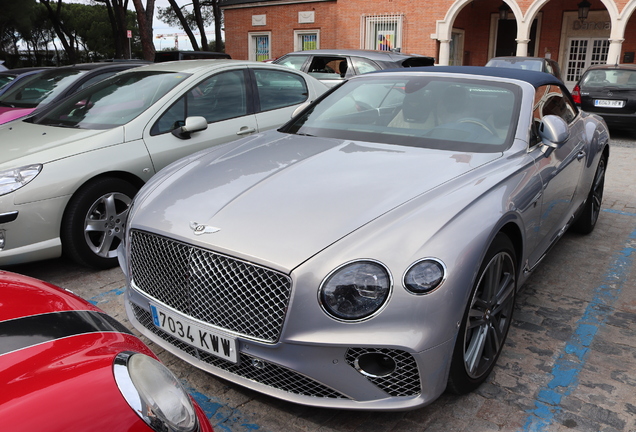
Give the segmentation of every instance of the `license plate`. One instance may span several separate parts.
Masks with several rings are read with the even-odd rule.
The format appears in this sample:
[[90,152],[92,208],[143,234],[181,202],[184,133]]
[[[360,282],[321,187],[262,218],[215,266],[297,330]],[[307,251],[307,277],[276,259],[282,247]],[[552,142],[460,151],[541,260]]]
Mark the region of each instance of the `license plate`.
[[594,100],[594,105],[598,107],[620,108],[624,107],[624,101],[620,100]]
[[151,303],[150,308],[154,325],[166,332],[177,339],[208,353],[234,363],[238,363],[237,348],[237,343],[236,339],[220,332],[211,329],[192,321],[166,309]]

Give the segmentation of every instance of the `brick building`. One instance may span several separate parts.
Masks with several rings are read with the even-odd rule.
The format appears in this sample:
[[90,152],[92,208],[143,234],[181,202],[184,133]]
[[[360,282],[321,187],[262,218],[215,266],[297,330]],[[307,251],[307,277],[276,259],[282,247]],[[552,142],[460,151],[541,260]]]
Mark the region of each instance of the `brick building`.
[[[403,52],[434,56],[439,64],[484,65],[492,56],[509,55],[551,57],[559,62],[565,83],[571,86],[589,65],[597,63],[633,63],[636,49],[636,0],[389,0],[382,2],[365,0],[220,0],[225,20],[226,50],[233,58],[259,60],[278,57],[288,52],[305,49],[326,48],[399,49]],[[589,12],[584,20],[579,18],[581,10],[587,7],[589,2]]]

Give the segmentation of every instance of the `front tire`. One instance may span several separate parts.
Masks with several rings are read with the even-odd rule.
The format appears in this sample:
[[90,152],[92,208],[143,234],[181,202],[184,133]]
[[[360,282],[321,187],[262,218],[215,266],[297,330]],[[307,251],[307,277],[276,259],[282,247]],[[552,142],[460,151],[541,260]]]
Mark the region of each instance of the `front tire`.
[[138,189],[133,185],[123,180],[114,178],[100,178],[82,187],[72,198],[67,207],[62,224],[61,236],[64,254],[77,263],[86,266],[101,269],[111,268],[117,265],[117,248],[123,239],[126,219],[131,202]]
[[598,165],[591,188],[582,211],[572,225],[571,229],[575,232],[582,234],[588,234],[593,231],[597,222],[600,212],[603,195],[605,175],[607,162],[607,158],[602,156]]
[[499,233],[491,244],[479,269],[477,280],[471,294],[458,334],[451,362],[447,390],[453,393],[464,394],[472,391],[484,382],[494,367],[503,347],[511,323],[517,287],[517,267],[515,251],[511,241],[505,234]]

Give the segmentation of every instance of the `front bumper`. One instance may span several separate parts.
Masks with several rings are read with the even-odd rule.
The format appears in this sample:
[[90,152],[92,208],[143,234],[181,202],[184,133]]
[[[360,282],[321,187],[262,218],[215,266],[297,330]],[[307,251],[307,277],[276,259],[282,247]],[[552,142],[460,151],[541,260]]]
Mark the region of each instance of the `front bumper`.
[[3,238],[4,245],[0,251],[0,267],[28,262],[54,258],[61,256],[62,248],[60,237],[60,230],[62,215],[69,197],[62,197],[32,202],[20,205],[14,205],[12,193],[0,198],[0,214],[5,215],[0,221],[0,234]]
[[[147,302],[135,292],[133,301],[130,288],[126,292],[125,306],[130,321],[142,334],[176,356],[203,370],[238,384],[274,397],[301,404],[329,408],[398,411],[414,409],[431,403],[444,391],[453,347],[453,339],[423,352],[410,352],[405,348],[373,346],[358,346],[353,339],[350,345],[306,344],[279,342],[275,344],[267,344],[239,338],[239,362],[235,364],[204,352],[175,338],[154,326]],[[385,376],[368,376],[356,368],[356,359],[368,353],[378,353],[392,358],[396,365],[395,371]]]

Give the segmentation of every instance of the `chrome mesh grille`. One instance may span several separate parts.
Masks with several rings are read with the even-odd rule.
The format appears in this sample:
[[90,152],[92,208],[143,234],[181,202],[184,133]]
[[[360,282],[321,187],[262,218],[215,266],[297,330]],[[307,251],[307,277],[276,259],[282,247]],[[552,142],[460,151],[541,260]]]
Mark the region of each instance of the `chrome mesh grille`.
[[348,348],[345,358],[348,364],[355,368],[355,361],[359,356],[369,353],[380,353],[389,356],[395,361],[396,365],[395,371],[388,376],[380,377],[375,377],[365,376],[368,380],[380,388],[391,396],[397,397],[402,396],[415,396],[420,394],[421,390],[419,374],[416,362],[412,355],[404,351],[392,349],[362,348]]
[[175,347],[191,356],[218,368],[239,376],[280,390],[299,395],[326,398],[349,399],[342,394],[307,377],[285,367],[250,356],[239,352],[239,363],[235,364],[209,354],[180,341],[153,325],[151,314],[144,309],[130,302],[135,317],[139,323]]
[[134,285],[144,293],[184,314],[223,329],[251,338],[266,342],[276,342],[280,335],[291,291],[291,279],[284,274],[170,239],[136,230],[131,232],[131,272]]

